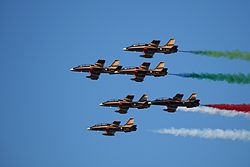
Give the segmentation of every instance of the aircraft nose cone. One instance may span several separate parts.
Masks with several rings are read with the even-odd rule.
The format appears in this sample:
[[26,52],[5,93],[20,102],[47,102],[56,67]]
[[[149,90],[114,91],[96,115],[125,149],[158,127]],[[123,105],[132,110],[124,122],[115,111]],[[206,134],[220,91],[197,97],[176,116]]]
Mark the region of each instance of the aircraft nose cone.
[[74,68],[70,68],[70,71],[74,71]]
[[102,106],[105,104],[101,103],[98,105]]
[[86,128],[87,130],[91,130],[91,128]]
[[123,48],[124,51],[128,50],[126,49],[128,48]]

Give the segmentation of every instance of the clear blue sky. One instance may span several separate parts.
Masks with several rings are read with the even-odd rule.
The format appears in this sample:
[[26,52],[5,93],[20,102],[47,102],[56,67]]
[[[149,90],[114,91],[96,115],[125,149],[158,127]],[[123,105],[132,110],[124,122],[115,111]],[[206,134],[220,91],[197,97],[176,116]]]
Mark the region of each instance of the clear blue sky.
[[[170,76],[159,78],[147,77],[143,83],[135,83],[130,80],[131,76],[119,76],[101,75],[100,80],[94,81],[85,78],[86,74],[72,73],[69,69],[80,64],[93,63],[100,58],[105,59],[108,66],[114,59],[120,59],[122,66],[136,66],[145,61],[151,61],[152,67],[164,60],[170,72],[223,72],[228,73],[241,72],[246,73],[250,72],[250,62],[239,60],[230,60],[223,58],[213,58],[183,53],[179,53],[170,55],[156,54],[153,59],[143,59],[136,53],[123,52],[122,48],[131,44],[139,42],[149,42],[154,39],[160,39],[164,43],[171,37],[176,38],[176,42],[181,50],[232,50],[237,49],[250,52],[249,42],[250,32],[250,1],[170,1],[94,1],[58,1],[45,0],[41,1],[26,0],[22,1],[9,0],[0,2],[0,61],[1,65],[0,128],[0,167],[59,167],[131,166],[202,166],[206,167],[217,166],[233,166],[250,167],[249,154],[250,142],[176,137],[152,133],[151,130],[162,128],[197,128],[250,129],[250,120],[242,117],[229,118],[196,113],[189,113],[179,112],[172,114],[162,111],[161,107],[154,106],[149,109],[141,110],[131,109],[127,115],[120,115],[113,112],[115,108],[98,107],[99,103],[112,98],[122,98],[129,94],[135,94],[137,99],[144,93],[148,93],[150,99],[166,96],[172,96],[179,92],[184,93],[186,99],[194,90],[203,103],[249,103],[250,86],[200,80]],[[138,127],[137,132],[125,134],[117,133],[116,137],[105,137],[99,133],[86,131],[85,128],[96,123],[110,122],[117,119],[124,122],[130,117],[134,117]]]

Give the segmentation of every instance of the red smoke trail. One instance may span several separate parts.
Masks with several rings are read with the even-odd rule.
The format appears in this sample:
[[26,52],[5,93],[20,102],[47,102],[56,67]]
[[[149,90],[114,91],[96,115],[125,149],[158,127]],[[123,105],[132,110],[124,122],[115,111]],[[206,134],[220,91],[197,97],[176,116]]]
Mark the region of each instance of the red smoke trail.
[[250,113],[250,104],[207,104],[209,105],[204,105],[206,106],[219,109],[224,110],[233,110],[241,112]]

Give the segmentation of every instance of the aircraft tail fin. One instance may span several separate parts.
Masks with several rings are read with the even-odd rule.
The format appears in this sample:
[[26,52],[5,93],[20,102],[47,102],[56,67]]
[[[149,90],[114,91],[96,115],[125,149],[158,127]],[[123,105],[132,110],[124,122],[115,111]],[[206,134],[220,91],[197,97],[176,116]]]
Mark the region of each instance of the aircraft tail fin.
[[140,97],[139,102],[143,102],[147,101],[148,95],[147,94],[143,94],[141,98]]
[[162,47],[165,48],[172,48],[174,46],[175,40],[176,39],[172,38]]
[[134,118],[130,118],[125,125],[128,126],[133,126],[134,124]]
[[109,67],[115,67],[115,68],[119,66],[120,62],[119,60],[115,60]]
[[198,93],[192,93],[191,96],[186,100],[192,101],[196,100],[197,94]]
[[117,71],[121,70],[122,66],[118,65],[120,64],[120,61],[119,60],[115,60],[107,69],[113,71]]
[[160,70],[164,69],[165,62],[164,64],[164,62],[160,62],[156,67],[154,70],[157,71],[162,71]]
[[171,38],[167,43],[166,45],[169,46],[173,46],[175,42],[175,39],[173,38]]

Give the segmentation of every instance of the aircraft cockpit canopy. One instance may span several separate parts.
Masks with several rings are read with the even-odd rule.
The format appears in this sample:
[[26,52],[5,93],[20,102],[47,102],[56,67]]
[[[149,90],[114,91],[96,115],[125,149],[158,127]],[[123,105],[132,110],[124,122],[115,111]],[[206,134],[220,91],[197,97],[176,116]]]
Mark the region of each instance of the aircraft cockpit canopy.
[[121,99],[111,99],[106,102],[118,101]]
[[138,43],[131,45],[132,46],[148,46],[148,44],[142,43]]

